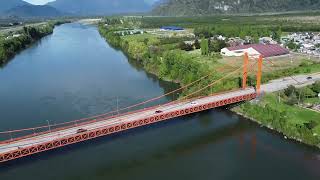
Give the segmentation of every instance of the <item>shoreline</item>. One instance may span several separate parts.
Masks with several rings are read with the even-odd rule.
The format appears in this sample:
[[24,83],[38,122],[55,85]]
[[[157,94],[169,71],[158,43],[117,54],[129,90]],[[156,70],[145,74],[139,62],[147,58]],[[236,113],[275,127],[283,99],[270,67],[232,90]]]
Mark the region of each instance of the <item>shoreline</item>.
[[[16,38],[9,39],[8,41],[12,41],[11,44],[11,45],[17,42],[21,43],[21,46],[19,47],[13,47],[17,49],[16,50],[12,52],[7,52],[6,48],[1,51],[5,54],[3,54],[3,58],[2,60],[0,56],[0,68],[4,67],[5,66],[17,55],[22,51],[27,49],[31,47],[45,37],[49,36],[50,35],[54,32],[54,28],[61,25],[70,22],[68,21],[58,21],[54,22],[50,22],[46,23],[45,24],[46,27],[36,26],[35,27],[29,26],[23,26],[26,28],[34,28],[37,33],[40,34],[38,37],[29,37],[29,42],[24,40],[23,38],[26,38],[31,35],[29,34],[24,34],[26,33],[21,31],[23,30],[16,31],[13,33],[20,33],[20,36]],[[45,32],[40,32],[43,31]]]
[[261,128],[265,128],[271,131],[280,135],[285,139],[283,140],[290,140],[296,142],[294,143],[299,143],[305,145],[309,147],[315,148],[319,150],[320,150],[320,145],[311,145],[306,143],[302,140],[295,137],[292,137],[285,134],[285,133],[278,130],[269,125],[269,126],[264,125],[259,121],[256,119],[252,117],[250,117],[241,112],[236,109],[240,107],[238,106],[235,107],[229,110],[232,112],[252,122],[258,124],[256,125],[260,125]]
[[[304,145],[306,145],[310,147],[314,147],[318,149],[320,149],[320,143],[319,145],[315,145],[309,144],[303,141],[303,140],[296,137],[287,135],[284,131],[277,130],[277,129],[269,125],[264,125],[258,120],[248,116],[243,113],[239,111],[240,109],[239,105],[235,107],[230,109],[230,111],[249,120],[254,123],[256,123],[262,127],[264,127],[280,135],[286,140],[291,140],[295,142],[300,143]],[[144,66],[143,65],[141,60],[132,58],[130,54],[120,45],[121,46],[115,48],[119,50],[122,52],[130,59],[140,64],[143,69],[147,72],[152,74],[160,78],[158,73],[155,72],[150,69],[149,69]],[[108,37],[103,36],[100,31],[101,36],[107,41],[108,45],[109,43],[112,47],[114,45],[113,41],[108,39]],[[162,80],[169,82],[182,84],[171,79],[163,79],[162,77]],[[239,108],[239,109],[238,111],[237,108]]]

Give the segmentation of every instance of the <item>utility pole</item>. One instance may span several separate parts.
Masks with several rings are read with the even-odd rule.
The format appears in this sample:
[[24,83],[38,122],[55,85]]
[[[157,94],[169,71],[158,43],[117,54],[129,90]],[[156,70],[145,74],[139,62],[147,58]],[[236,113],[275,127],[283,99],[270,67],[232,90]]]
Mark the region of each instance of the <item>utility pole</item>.
[[10,140],[12,141],[13,140],[12,133],[13,132],[8,133],[10,134]]
[[51,132],[50,121],[48,120],[46,120],[48,125],[49,131],[50,132]]
[[119,116],[119,99],[117,95],[117,113]]

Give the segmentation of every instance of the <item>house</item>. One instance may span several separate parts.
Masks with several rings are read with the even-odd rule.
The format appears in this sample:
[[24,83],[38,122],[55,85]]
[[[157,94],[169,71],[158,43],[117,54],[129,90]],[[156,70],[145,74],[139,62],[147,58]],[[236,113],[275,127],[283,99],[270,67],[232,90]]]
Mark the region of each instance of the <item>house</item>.
[[229,45],[227,46],[234,47],[239,46],[244,44],[245,42],[246,41],[238,37],[234,37],[236,38],[229,38],[227,44]]
[[275,42],[271,37],[261,37],[263,38],[259,38],[259,43],[262,44],[277,44],[276,40]]
[[119,36],[124,36],[138,34],[144,34],[144,31],[139,29],[126,29],[122,31],[113,32],[116,34],[121,35]]
[[270,57],[284,55],[289,54],[289,50],[280,46],[281,45],[273,44],[268,45],[260,44],[252,44],[248,45],[243,45],[232,47],[223,48],[221,51],[221,55],[226,56],[230,56],[228,57],[235,56],[242,56],[247,52],[249,56],[256,57],[257,57],[261,55],[264,57]]

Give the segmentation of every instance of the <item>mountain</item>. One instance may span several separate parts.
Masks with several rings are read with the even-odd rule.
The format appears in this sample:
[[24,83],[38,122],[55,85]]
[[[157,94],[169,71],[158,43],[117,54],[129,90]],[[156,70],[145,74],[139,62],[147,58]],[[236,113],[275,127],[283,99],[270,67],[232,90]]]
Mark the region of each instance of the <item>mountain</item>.
[[22,0],[0,0],[0,13],[2,13],[10,9],[18,6],[29,5],[30,5],[30,4]]
[[61,16],[65,15],[65,14],[54,8],[50,6],[46,5],[21,5],[23,6],[18,6],[10,9],[4,12],[3,14],[7,16],[26,17],[54,17]]
[[320,9],[320,0],[166,0],[168,2],[162,3],[153,9],[152,13],[155,15],[176,16],[199,15],[225,14],[246,13],[252,13],[275,12],[297,11],[304,10],[316,10]]
[[56,1],[48,3],[47,5],[49,5],[61,11],[79,15],[105,15],[123,13],[127,13],[146,12],[151,10],[152,5],[145,0],[56,0]]

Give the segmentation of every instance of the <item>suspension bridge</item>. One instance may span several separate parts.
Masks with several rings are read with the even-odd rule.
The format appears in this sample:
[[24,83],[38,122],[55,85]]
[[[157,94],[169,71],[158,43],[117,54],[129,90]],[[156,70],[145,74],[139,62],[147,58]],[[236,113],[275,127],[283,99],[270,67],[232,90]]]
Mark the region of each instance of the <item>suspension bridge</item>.
[[[231,72],[225,76],[208,84],[193,92],[186,95],[182,98],[168,103],[145,108],[140,108],[146,104],[153,102],[176,92],[187,89],[209,78],[210,74],[199,79],[169,93],[114,111],[92,117],[51,125],[43,126],[0,132],[1,137],[7,137],[0,142],[0,163],[6,162],[59,148],[105,136],[152,124],[161,122],[215,108],[246,101],[250,101],[260,95],[261,91],[261,79],[262,73],[263,57],[261,56],[250,65],[249,58],[245,53],[243,66]],[[210,88],[231,76],[242,72],[242,88],[230,91],[213,94],[206,96],[198,96],[196,95]],[[248,72],[256,65],[258,66],[257,75],[257,87],[247,87],[247,80]]]

